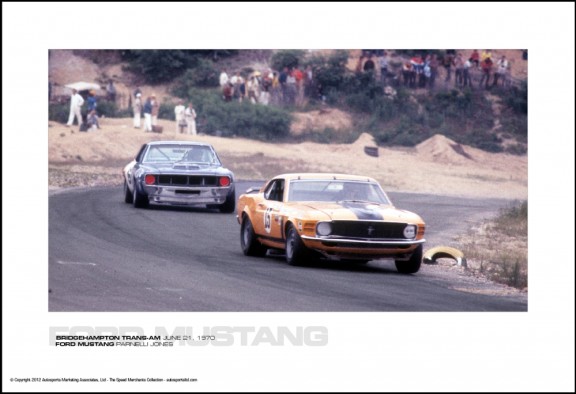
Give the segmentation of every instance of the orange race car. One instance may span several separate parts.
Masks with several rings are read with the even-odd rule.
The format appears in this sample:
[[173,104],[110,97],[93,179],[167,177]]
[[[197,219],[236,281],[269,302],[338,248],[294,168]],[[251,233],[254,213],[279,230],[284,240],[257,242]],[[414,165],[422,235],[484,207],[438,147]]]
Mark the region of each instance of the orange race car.
[[319,256],[337,260],[351,260],[366,262],[373,259],[388,258],[394,259],[399,273],[416,273],[421,266],[425,226],[424,222],[417,214],[395,208],[376,180],[369,177],[337,174],[280,174],[267,182],[259,191],[250,189],[240,197],[237,206],[237,217],[241,227],[241,246],[246,256],[264,256],[269,248],[285,250],[287,262],[292,265],[303,264]]

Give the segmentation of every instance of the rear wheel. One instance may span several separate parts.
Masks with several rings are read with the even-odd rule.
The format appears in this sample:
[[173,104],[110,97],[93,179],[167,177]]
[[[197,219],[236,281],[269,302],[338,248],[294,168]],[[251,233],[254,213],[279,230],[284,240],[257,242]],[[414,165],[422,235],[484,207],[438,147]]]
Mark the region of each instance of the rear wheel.
[[398,272],[405,274],[410,274],[418,272],[422,263],[423,249],[422,245],[420,244],[413,253],[408,261],[395,261],[396,269],[397,267]]
[[136,181],[134,181],[132,198],[134,207],[139,208],[144,208],[148,207],[149,203],[148,197],[138,191],[137,185]]
[[265,247],[258,241],[251,222],[248,216],[244,216],[244,218],[242,222],[240,238],[241,242],[241,245],[244,255],[249,256],[262,257],[267,253],[267,248]]
[[129,204],[133,203],[133,196],[131,191],[129,189],[126,180],[124,180],[124,202]]
[[295,227],[290,225],[287,232],[286,241],[286,259],[289,264],[295,266],[301,265],[305,264],[305,260],[311,256],[311,252],[304,244]]

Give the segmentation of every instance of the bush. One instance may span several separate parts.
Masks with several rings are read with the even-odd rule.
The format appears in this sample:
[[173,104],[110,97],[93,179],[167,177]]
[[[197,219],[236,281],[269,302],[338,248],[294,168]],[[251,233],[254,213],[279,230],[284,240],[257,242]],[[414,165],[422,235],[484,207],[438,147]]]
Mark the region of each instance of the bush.
[[[187,101],[192,101],[198,115],[197,122],[198,130],[203,133],[228,137],[238,136],[268,141],[273,141],[287,137],[290,131],[291,115],[285,110],[274,107],[252,104],[246,100],[242,103],[236,101],[230,102],[223,101],[219,89],[202,90],[191,88],[184,97]],[[170,105],[172,118],[174,105]]]
[[66,123],[68,120],[70,112],[70,103],[63,103],[61,104],[49,104],[49,121],[55,121],[61,123]]
[[344,82],[347,71],[347,67],[348,55],[347,51],[338,50],[329,56],[316,55],[306,60],[304,66],[311,66],[313,71],[314,80],[325,89],[339,89]]
[[286,67],[291,68],[299,66],[301,59],[304,57],[305,53],[303,50],[280,50],[273,54],[270,61],[272,68],[276,70],[281,71]]

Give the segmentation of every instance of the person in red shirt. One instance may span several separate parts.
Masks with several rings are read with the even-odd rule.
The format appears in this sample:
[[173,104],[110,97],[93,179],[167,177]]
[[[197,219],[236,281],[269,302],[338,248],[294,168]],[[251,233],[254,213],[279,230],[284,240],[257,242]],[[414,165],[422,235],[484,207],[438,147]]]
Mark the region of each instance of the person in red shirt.
[[479,85],[481,86],[485,81],[485,86],[487,90],[489,87],[489,82],[492,71],[493,62],[489,56],[482,61],[481,66],[482,72],[482,76]]
[[477,50],[475,48],[472,53],[470,57],[470,61],[476,65],[476,67],[479,67],[480,56]]

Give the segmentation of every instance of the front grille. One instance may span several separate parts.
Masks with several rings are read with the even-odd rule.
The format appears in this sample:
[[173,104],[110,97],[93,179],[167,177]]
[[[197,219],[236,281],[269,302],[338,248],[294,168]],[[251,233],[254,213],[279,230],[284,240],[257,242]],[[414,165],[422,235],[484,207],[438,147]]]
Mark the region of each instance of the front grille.
[[161,186],[200,186],[198,187],[207,186],[212,187],[219,186],[219,176],[213,176],[191,175],[189,176],[183,175],[158,175],[158,185]]
[[405,239],[403,232],[406,226],[406,223],[395,223],[366,221],[334,221],[333,223],[331,236],[334,236],[350,238],[375,239]]

